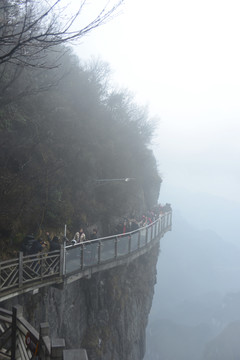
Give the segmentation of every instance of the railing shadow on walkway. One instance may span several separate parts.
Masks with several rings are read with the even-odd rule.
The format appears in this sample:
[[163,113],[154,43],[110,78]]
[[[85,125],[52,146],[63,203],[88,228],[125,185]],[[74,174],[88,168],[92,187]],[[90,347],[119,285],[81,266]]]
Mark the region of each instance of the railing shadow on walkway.
[[74,281],[81,277],[86,276],[92,273],[114,267],[123,263],[129,259],[133,259],[146,252],[155,239],[162,237],[166,231],[171,230],[172,222],[172,211],[163,214],[151,224],[145,227],[132,232],[107,237],[89,241],[71,246],[62,245],[60,251],[55,251],[47,253],[41,253],[36,255],[24,256],[21,251],[18,258],[0,262],[0,301],[2,301],[28,291],[32,291],[44,286],[63,283],[65,279],[70,278]]

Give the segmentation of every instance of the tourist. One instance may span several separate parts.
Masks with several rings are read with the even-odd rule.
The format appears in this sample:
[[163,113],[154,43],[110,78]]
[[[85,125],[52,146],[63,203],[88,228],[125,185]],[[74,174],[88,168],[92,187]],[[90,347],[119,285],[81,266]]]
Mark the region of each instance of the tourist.
[[73,244],[75,244],[83,242],[86,240],[86,236],[83,230],[83,228],[80,228],[79,232],[76,232],[72,241]]
[[73,245],[80,242],[80,233],[78,232],[76,232],[72,240],[72,243]]
[[79,236],[79,241],[80,243],[86,241],[86,236],[83,230],[83,228],[80,228],[79,232],[80,238]]
[[42,252],[43,248],[43,242],[42,238],[38,238],[38,239],[34,241],[30,250],[30,253],[33,254],[37,254],[41,252]]
[[95,228],[93,228],[92,233],[90,235],[90,240],[93,240],[98,238],[97,233],[97,229]]
[[55,235],[50,243],[50,251],[53,251],[60,250],[60,247],[59,238],[56,236]]

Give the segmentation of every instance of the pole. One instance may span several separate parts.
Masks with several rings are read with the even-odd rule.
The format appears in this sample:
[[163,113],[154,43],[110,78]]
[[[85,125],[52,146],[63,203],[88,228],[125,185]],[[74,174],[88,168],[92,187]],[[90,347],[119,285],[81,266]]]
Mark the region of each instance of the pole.
[[12,328],[11,345],[11,360],[15,360],[16,345],[16,341],[17,323],[17,309],[18,308],[14,307],[12,309]]

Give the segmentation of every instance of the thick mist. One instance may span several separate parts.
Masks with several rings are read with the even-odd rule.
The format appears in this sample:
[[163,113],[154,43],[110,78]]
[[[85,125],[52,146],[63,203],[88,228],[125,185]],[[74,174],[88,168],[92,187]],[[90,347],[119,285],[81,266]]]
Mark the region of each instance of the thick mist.
[[[74,64],[66,60],[66,68],[71,67],[75,74],[58,94],[55,89],[41,107],[46,120],[39,130],[42,135],[42,145],[48,154],[49,164],[42,160],[44,166],[52,170],[61,159],[61,165],[52,179],[52,206],[50,214],[60,225],[65,224],[65,212],[72,219],[72,203],[77,205],[77,214],[89,207],[94,220],[106,207],[111,215],[114,209],[121,214],[137,188],[122,189],[118,199],[112,186],[112,197],[106,196],[103,190],[94,192],[98,202],[88,203],[94,191],[89,185],[88,176],[81,178],[88,168],[93,178],[102,178],[102,170],[106,169],[107,177],[140,177],[131,174],[131,170],[136,167],[145,183],[150,182],[148,166],[153,158],[152,148],[157,160],[154,170],[157,174],[157,167],[163,180],[160,198],[161,203],[171,203],[173,210],[173,229],[161,241],[161,248],[157,268],[157,283],[147,333],[147,352],[144,360],[235,360],[240,357],[239,337],[240,329],[240,261],[239,223],[240,203],[239,183],[240,175],[239,159],[240,145],[239,107],[240,85],[239,15],[240,7],[238,0],[203,0],[199,2],[191,0],[169,0],[141,2],[134,0],[125,0],[118,15],[110,22],[88,35],[78,44],[74,43],[74,50],[81,60],[81,66],[93,56],[99,57],[110,66],[119,89],[130,88],[141,108],[147,103],[151,118],[156,116],[154,141],[147,144],[146,153],[152,153],[147,157],[133,159],[132,154],[139,154],[138,148],[146,141],[147,133],[142,129],[136,137],[136,129],[132,127],[131,137],[127,138],[125,131],[118,129],[107,112],[102,111],[101,100],[104,92],[109,96],[109,90],[103,86],[79,90],[79,85],[93,78],[81,71],[81,81],[77,80],[80,75]],[[85,122],[85,106],[96,98],[96,104],[88,106],[91,111],[87,123],[90,127],[89,133],[80,130],[80,139],[76,129],[79,113]],[[26,103],[28,121],[40,114],[31,108],[39,109],[40,101],[36,98],[35,103]],[[58,172],[64,162],[66,173],[75,168],[74,176],[60,179]],[[37,190],[39,178],[45,194],[45,172],[35,170]],[[12,167],[14,171],[19,153],[17,146],[11,146],[12,156]],[[29,180],[32,173],[25,160],[17,168],[26,170]],[[59,134],[59,122],[64,122],[67,136]],[[74,153],[81,160],[81,166],[71,163]],[[144,196],[132,201],[131,207],[138,207]],[[24,192],[32,193],[31,187],[23,183]],[[61,105],[52,110],[52,103],[59,99]],[[63,189],[66,193],[67,205],[62,200]],[[102,120],[108,130],[98,128]],[[34,135],[35,127],[35,123],[33,127],[26,126]],[[80,222],[77,217],[73,222],[73,228]],[[25,116],[20,112],[19,119],[25,122]],[[52,155],[56,151],[56,160],[51,163]],[[98,155],[96,159],[91,156],[94,149]],[[27,87],[31,79],[24,76]],[[37,170],[42,164],[36,159]],[[79,7],[79,1],[73,0],[73,4]],[[24,84],[19,78],[19,90]],[[75,201],[80,191],[81,201]],[[9,147],[8,139],[4,138],[5,145]],[[111,170],[118,164],[116,173]],[[45,77],[39,75],[39,79],[46,81]],[[96,79],[102,73],[100,67]],[[120,151],[124,155],[119,162]],[[72,104],[66,105],[67,97]],[[27,155],[33,151],[26,148]],[[116,118],[122,119],[120,112]],[[14,209],[18,208],[14,199]],[[85,221],[85,213],[80,221]],[[22,191],[19,185],[14,188]],[[16,92],[15,85],[11,91]]]
[[[173,211],[173,229],[161,242],[161,252],[159,256],[157,267],[157,283],[147,331],[147,349],[145,360],[169,359],[188,360],[196,359],[203,360],[211,359],[219,360],[221,355],[223,359],[235,359],[240,353],[240,347],[236,338],[240,321],[240,268],[239,264],[240,248],[237,243],[237,216],[239,208],[239,204],[206,194],[196,194],[182,190],[181,192],[171,190],[172,200],[176,206]],[[229,347],[233,350],[229,353]]]

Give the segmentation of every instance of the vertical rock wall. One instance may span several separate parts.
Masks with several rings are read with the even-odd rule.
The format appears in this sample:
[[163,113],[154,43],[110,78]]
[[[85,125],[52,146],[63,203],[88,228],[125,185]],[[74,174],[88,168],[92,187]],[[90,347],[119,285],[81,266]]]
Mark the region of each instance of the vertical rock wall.
[[24,306],[24,317],[38,330],[40,322],[48,321],[50,325],[50,332],[52,337],[64,337],[68,348],[78,348],[82,347],[87,349],[89,360],[143,360],[145,349],[145,331],[152,302],[156,277],[156,266],[159,250],[159,243],[148,253],[141,256],[128,265],[119,267],[96,274],[90,279],[82,279],[66,286],[62,290],[51,287],[42,288],[37,295],[26,294],[5,303],[5,307],[10,308],[15,302]]

